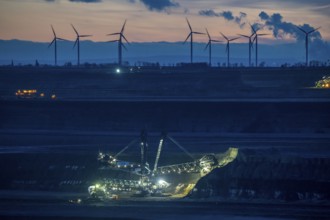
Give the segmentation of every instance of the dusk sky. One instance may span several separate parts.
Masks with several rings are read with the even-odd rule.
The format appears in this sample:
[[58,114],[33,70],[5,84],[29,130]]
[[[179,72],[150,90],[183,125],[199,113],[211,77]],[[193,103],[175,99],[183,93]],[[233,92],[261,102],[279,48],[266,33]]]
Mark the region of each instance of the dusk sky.
[[[330,41],[330,4],[329,0],[233,0],[0,0],[0,39],[5,40],[16,39],[43,42],[50,42],[53,37],[49,24],[53,24],[58,36],[74,41],[75,35],[70,25],[74,24],[81,34],[94,34],[89,40],[96,41],[104,41],[113,40],[114,36],[106,36],[106,34],[120,31],[123,21],[127,19],[125,34],[129,41],[135,42],[184,41],[189,31],[185,18],[189,19],[194,31],[205,32],[206,27],[215,39],[221,39],[219,31],[229,36],[234,36],[238,34],[250,34],[250,29],[247,23],[265,25],[262,32],[270,34],[259,40],[264,43],[282,43],[295,42],[297,34],[294,24],[308,28],[322,26],[320,33],[324,41]],[[205,42],[206,36],[196,36],[196,41]],[[241,39],[237,42],[245,42],[245,39]]]

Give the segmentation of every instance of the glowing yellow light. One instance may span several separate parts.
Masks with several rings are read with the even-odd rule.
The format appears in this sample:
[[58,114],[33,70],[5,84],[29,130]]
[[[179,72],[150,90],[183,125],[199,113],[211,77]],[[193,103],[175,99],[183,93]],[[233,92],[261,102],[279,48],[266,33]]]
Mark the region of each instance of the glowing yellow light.
[[56,99],[56,95],[54,93],[51,97],[52,99]]

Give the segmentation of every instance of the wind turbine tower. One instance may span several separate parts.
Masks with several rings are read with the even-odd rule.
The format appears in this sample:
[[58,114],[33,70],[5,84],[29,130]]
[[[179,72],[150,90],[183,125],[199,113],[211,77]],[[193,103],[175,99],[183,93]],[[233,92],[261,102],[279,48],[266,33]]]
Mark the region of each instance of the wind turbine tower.
[[255,36],[253,40],[254,43],[254,40],[256,44],[256,48],[255,63],[256,67],[258,67],[258,36],[264,36],[269,34],[260,34],[256,33],[260,30],[260,28],[256,29],[250,24],[252,31],[252,32]]
[[251,49],[253,48],[252,37],[253,37],[255,33],[252,33],[250,36],[246,35],[238,34],[241,36],[249,39],[249,46],[248,44],[249,48],[249,67],[251,67]]
[[83,37],[89,37],[93,35],[79,35],[78,31],[75,28],[71,23],[71,25],[72,27],[75,32],[77,37],[75,42],[73,48],[77,45],[78,59],[77,57],[78,61],[77,59],[77,65],[80,66],[80,38]]
[[56,34],[52,25],[51,26],[51,27],[54,37],[52,41],[48,46],[48,48],[53,44],[54,44],[55,56],[55,66],[57,66],[57,40],[62,40],[64,41],[65,39],[60,38],[56,36]]
[[220,32],[221,35],[225,38],[227,42],[226,46],[227,58],[227,67],[231,66],[230,65],[230,42],[240,38],[240,37],[233,38],[231,39],[227,38],[224,34]]
[[209,41],[208,42],[205,48],[205,49],[209,48],[209,66],[211,67],[212,64],[211,63],[212,47],[212,42],[221,42],[223,41],[214,40],[212,39],[207,29],[206,28],[206,32],[208,36]]
[[119,39],[117,40],[107,41],[110,42],[118,42],[118,65],[122,66],[122,48],[126,49],[127,50],[123,42],[123,38],[129,45],[129,42],[124,35],[125,26],[126,24],[126,19],[125,21],[120,32],[109,34],[107,36],[115,35],[119,35]]
[[308,32],[301,28],[297,26],[297,28],[305,34],[305,42],[306,58],[306,62],[305,60],[306,64],[304,65],[308,66],[308,38],[309,34],[310,34],[316,31],[322,27],[319,27]]
[[192,64],[193,62],[193,34],[205,34],[200,32],[195,32],[193,31],[191,26],[187,18],[186,19],[186,20],[190,30],[190,32],[184,42],[184,44],[186,43],[189,38],[190,38],[190,58]]

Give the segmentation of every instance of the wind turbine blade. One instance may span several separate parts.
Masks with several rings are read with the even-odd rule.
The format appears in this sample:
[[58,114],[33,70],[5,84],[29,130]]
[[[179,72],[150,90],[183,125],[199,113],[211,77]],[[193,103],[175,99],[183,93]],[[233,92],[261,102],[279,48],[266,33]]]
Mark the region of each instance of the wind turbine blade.
[[130,44],[130,43],[122,33],[121,35],[128,44]]
[[252,44],[255,42],[258,35],[254,35],[256,36],[253,38]]
[[250,38],[250,37],[246,35],[238,34],[239,35],[246,38]]
[[56,39],[64,41],[69,41],[67,40],[62,38],[58,38],[58,36]]
[[256,32],[257,32],[251,24],[249,24],[254,34],[256,34]]
[[322,27],[318,27],[318,28],[312,30],[307,33],[308,34],[312,33],[316,31]]
[[265,24],[261,26],[257,26],[255,30],[256,32],[257,34],[257,32],[265,27]]
[[221,32],[220,33],[228,42],[228,38]]
[[110,41],[106,41],[109,42],[118,42],[120,40],[112,40]]
[[78,41],[78,38],[77,38],[74,44],[73,48],[75,48],[76,45]]
[[208,36],[209,40],[211,40],[210,34],[209,33],[206,27],[206,32]]
[[126,46],[122,43],[121,46],[123,46],[123,47],[127,52],[127,50]]
[[119,35],[122,33],[113,33],[111,34],[107,34],[106,36]]
[[48,48],[55,42],[56,38],[54,38],[50,44],[49,43]]
[[187,18],[186,19],[186,20],[188,24],[190,30],[192,33],[192,29],[190,24]]
[[51,28],[54,36],[56,39],[56,34],[52,25],[51,24]]
[[307,34],[307,32],[298,26],[296,26],[299,30],[306,34]]
[[205,50],[210,46],[210,42],[211,42],[210,40],[205,47],[204,50]]
[[71,25],[77,36],[79,36],[79,35],[77,31],[73,25],[72,23]]
[[270,34],[258,34],[258,36],[265,36]]
[[216,40],[211,40],[211,42],[222,42],[224,41]]
[[191,32],[194,34],[200,34],[204,35],[206,33],[198,32]]
[[94,35],[92,35],[79,35],[79,37],[90,37]]
[[123,25],[120,33],[123,34],[127,20],[126,19]]
[[229,41],[233,41],[239,39],[241,37],[238,37],[234,38],[229,40]]
[[184,42],[183,44],[185,44],[191,35],[193,33],[191,32],[187,37]]

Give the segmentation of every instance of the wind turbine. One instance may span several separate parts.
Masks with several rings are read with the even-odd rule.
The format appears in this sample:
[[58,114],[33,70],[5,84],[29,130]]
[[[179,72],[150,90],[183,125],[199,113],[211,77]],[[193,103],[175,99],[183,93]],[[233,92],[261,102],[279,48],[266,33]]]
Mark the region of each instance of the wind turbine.
[[309,34],[310,34],[316,31],[322,27],[319,27],[308,32],[301,28],[297,26],[296,27],[305,34],[305,45],[306,55],[306,59],[305,63],[306,61],[306,66],[308,66],[308,38]]
[[225,36],[222,32],[219,33],[226,39],[227,43],[226,47],[227,57],[227,67],[229,67],[230,63],[229,64],[230,52],[230,42],[235,40],[241,37],[238,37],[230,39]]
[[51,26],[51,27],[54,37],[52,41],[49,45],[48,48],[54,43],[55,55],[55,66],[57,66],[57,40],[62,40],[64,41],[65,39],[60,38],[56,36],[56,34],[52,25]]
[[205,34],[200,32],[195,32],[193,31],[191,26],[187,18],[186,19],[186,20],[190,30],[190,32],[184,42],[184,44],[186,43],[189,38],[190,38],[190,43],[191,55],[190,53],[191,57],[190,55],[191,61],[192,64],[193,62],[193,34]]
[[249,67],[251,67],[251,48],[253,48],[252,37],[253,37],[255,33],[252,33],[250,36],[246,35],[238,34],[241,36],[249,39]]
[[205,51],[209,46],[209,66],[211,66],[211,55],[212,51],[211,53],[212,47],[212,42],[221,42],[223,41],[214,40],[212,39],[207,29],[206,28],[206,32],[208,36],[209,40],[205,48]]
[[119,39],[117,40],[107,41],[110,42],[118,42],[118,64],[121,65],[122,65],[122,47],[124,47],[127,51],[127,49],[124,44],[122,39],[124,39],[129,45],[129,42],[124,35],[125,26],[126,24],[126,19],[125,21],[120,32],[109,34],[107,36],[115,35],[119,35]]
[[77,60],[78,59],[77,64],[79,67],[80,63],[80,38],[83,37],[89,37],[93,35],[79,35],[78,31],[77,31],[73,25],[71,24],[72,27],[75,32],[77,37],[75,42],[73,48],[77,45],[78,56]]
[[255,41],[256,43],[256,53],[255,58],[256,62],[255,64],[257,68],[258,66],[258,36],[264,36],[269,34],[257,34],[257,33],[260,29],[261,28],[255,29],[254,28],[251,24],[250,24],[252,31],[255,36],[252,43]]

